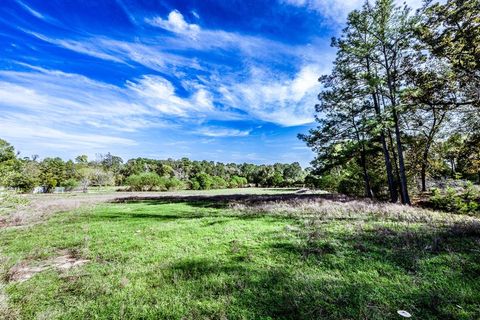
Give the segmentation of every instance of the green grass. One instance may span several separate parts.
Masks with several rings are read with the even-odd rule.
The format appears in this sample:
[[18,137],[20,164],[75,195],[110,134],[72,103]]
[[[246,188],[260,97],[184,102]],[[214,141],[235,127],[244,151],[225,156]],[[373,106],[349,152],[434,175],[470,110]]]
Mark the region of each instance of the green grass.
[[[96,207],[55,215],[44,223],[22,228],[0,229],[0,249],[8,307],[3,307],[3,317],[17,319],[292,319],[399,319],[397,310],[407,310],[417,319],[480,319],[480,232],[473,227],[386,220],[373,217],[357,219],[313,219],[300,215],[267,213],[254,214],[237,211],[206,202],[168,203],[150,201],[124,204],[103,204]],[[21,261],[33,264],[57,256],[65,248],[91,262],[67,271],[46,270],[23,282],[8,281],[8,270]]]

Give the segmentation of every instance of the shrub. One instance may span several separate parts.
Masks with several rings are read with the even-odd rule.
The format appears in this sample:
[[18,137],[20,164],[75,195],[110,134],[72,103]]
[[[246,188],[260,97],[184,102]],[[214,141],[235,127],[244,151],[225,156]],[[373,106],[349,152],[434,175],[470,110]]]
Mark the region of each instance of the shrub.
[[279,172],[275,172],[274,174],[267,179],[267,183],[269,186],[276,187],[280,187],[284,183],[284,179],[281,173]]
[[338,182],[337,190],[338,192],[343,194],[356,196],[360,196],[364,195],[364,190],[363,181],[361,180],[356,179],[352,177],[345,177]]
[[20,173],[12,176],[11,180],[11,184],[10,186],[16,189],[20,189],[21,192],[26,193],[31,192],[35,187],[38,183],[38,180],[34,177],[30,176],[26,174],[20,174]]
[[236,176],[232,176],[228,184],[228,187],[233,188],[240,188],[245,187],[248,183],[247,179],[243,177]]
[[129,176],[126,180],[126,184],[129,186],[132,191],[151,191],[163,187],[165,187],[165,183],[163,179],[155,173],[151,172],[147,172],[145,173],[137,174]]
[[65,191],[71,191],[77,187],[79,186],[79,182],[77,180],[73,179],[67,179],[60,185],[65,188]]
[[180,180],[174,177],[172,178],[166,179],[165,184],[165,188],[168,190],[179,190],[184,189],[184,183]]
[[223,189],[227,187],[227,182],[221,177],[217,176],[213,176],[212,179],[212,187],[215,189]]
[[55,178],[49,177],[44,180],[44,187],[46,188],[46,192],[48,193],[52,193],[57,185],[57,180]]
[[457,213],[468,214],[474,213],[480,211],[480,207],[478,201],[479,197],[479,193],[475,188],[472,183],[467,183],[463,189],[459,191],[449,186],[444,192],[438,189],[432,189],[432,195],[430,199],[430,202],[433,207],[440,210]]
[[191,180],[190,182],[189,180],[190,188],[193,190],[200,190],[200,183],[196,180]]
[[212,188],[214,183],[213,177],[208,174],[204,173],[198,173],[193,177],[191,181],[192,189],[197,190],[208,190]]

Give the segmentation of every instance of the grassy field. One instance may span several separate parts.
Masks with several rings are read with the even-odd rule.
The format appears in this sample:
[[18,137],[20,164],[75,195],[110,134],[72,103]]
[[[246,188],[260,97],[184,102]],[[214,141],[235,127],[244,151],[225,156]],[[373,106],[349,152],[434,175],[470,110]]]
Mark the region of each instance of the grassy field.
[[296,195],[283,199],[273,191],[263,197],[257,196],[258,190],[250,192],[251,196],[237,199],[204,193],[204,198],[152,198],[147,200],[116,203],[102,203],[48,216],[44,222],[0,229],[0,318],[11,319],[399,319],[398,310],[407,310],[416,319],[480,319],[480,221],[476,218],[439,213],[399,206],[330,199],[326,196]]

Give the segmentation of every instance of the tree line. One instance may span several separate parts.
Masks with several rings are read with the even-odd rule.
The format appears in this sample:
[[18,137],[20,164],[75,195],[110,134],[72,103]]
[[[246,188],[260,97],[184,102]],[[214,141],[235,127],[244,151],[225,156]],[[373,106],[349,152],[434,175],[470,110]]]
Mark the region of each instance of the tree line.
[[287,164],[278,163],[271,165],[258,165],[247,163],[238,164],[209,161],[195,161],[187,158],[160,160],[144,158],[134,158],[124,162],[122,158],[111,154],[98,154],[95,160],[89,160],[86,155],[81,155],[72,160],[65,161],[58,157],[51,157],[39,160],[38,156],[26,157],[21,157],[7,141],[0,139],[0,186],[16,189],[25,192],[31,192],[36,187],[42,187],[45,192],[53,192],[55,188],[60,187],[66,190],[79,189],[87,190],[89,186],[125,186],[135,191],[141,191],[187,189],[202,190],[220,188],[235,188],[251,186],[268,187],[279,187],[300,186],[304,184],[308,172],[302,168],[298,162]]
[[362,8],[349,13],[347,24],[339,37],[332,40],[332,45],[337,51],[332,72],[319,78],[322,88],[316,110],[317,127],[299,136],[317,155],[313,163],[314,170],[310,178],[319,186],[339,190],[343,192],[410,204],[411,193],[428,191],[428,180],[449,177],[480,181],[480,2],[476,0],[449,0],[442,4],[427,2],[414,13],[407,5],[397,6],[393,0],[379,0],[374,3],[367,1]]

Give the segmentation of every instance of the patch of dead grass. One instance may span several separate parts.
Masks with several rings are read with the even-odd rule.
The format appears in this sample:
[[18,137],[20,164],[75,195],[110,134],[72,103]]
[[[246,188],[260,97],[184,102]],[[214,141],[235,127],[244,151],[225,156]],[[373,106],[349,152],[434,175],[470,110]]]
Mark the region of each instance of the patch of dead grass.
[[416,207],[397,204],[385,203],[362,200],[340,201],[318,198],[320,199],[297,199],[285,201],[252,203],[237,202],[230,204],[230,208],[242,214],[255,215],[263,215],[265,214],[321,220],[342,220],[359,221],[376,220],[397,222],[420,223],[424,223],[447,222],[451,223],[465,221],[475,221],[475,218],[466,216],[457,215],[429,210]]
[[6,274],[5,279],[8,282],[23,282],[28,280],[38,273],[48,270],[56,270],[60,272],[63,272],[73,268],[81,266],[89,262],[90,260],[79,257],[75,252],[69,251],[61,251],[59,256],[43,261],[23,261],[10,268]]

